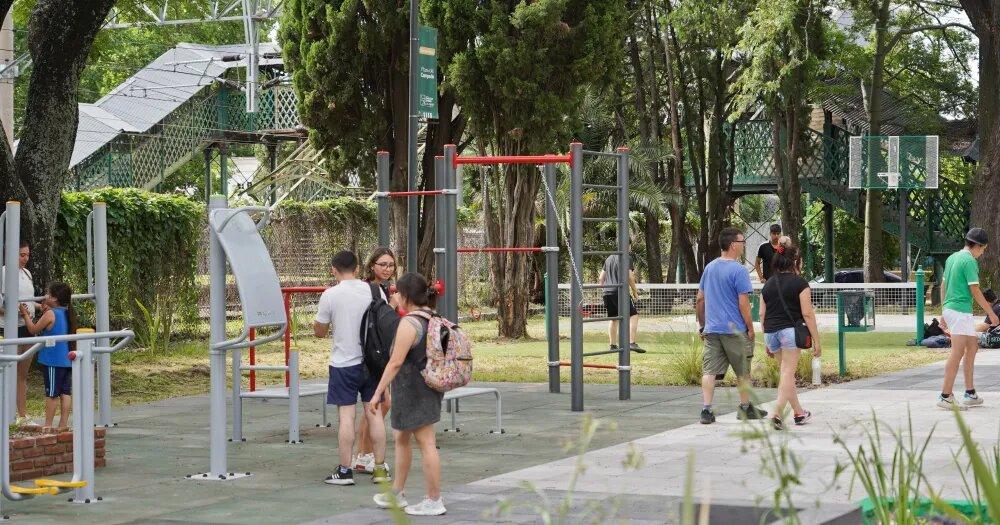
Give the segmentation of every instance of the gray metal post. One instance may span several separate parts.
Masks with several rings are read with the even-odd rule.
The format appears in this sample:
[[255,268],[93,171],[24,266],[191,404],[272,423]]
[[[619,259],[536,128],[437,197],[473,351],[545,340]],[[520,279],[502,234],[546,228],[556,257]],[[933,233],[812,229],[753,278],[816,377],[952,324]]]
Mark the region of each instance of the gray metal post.
[[[458,301],[457,240],[458,236],[457,223],[457,194],[450,193],[442,196],[445,203],[445,258],[446,262],[445,287],[445,316],[454,322],[458,323]],[[445,189],[452,190],[457,189],[457,168],[455,162],[457,151],[456,146],[449,144],[444,147],[444,176]]]
[[825,202],[823,203],[825,235],[824,258],[824,275],[826,283],[834,283],[834,278],[835,267],[834,254],[835,237],[834,226],[834,210],[832,204]]
[[[210,436],[210,467],[209,476],[216,479],[225,479],[228,474],[227,468],[226,417],[226,351],[212,349],[211,345],[225,340],[226,300],[226,258],[214,229],[209,225],[210,236],[209,257],[210,293],[210,399],[209,414]],[[209,209],[209,218],[214,210],[227,207],[227,199],[221,195],[213,195],[210,200]]]
[[[390,214],[390,201],[388,196],[379,196],[377,202],[377,214],[378,242],[380,246],[388,247],[390,244],[390,237],[389,226],[391,221]],[[377,154],[377,184],[378,192],[388,192],[390,187],[390,157],[388,151],[379,151]]]
[[219,143],[220,176],[219,193],[228,198],[228,144],[224,143]]
[[[446,232],[446,208],[447,204],[442,196],[437,196],[434,200],[435,219],[434,238],[434,247],[436,274],[437,278],[443,278],[447,271],[447,256],[445,246],[447,243],[445,238]],[[445,160],[444,156],[436,156],[434,164],[434,189],[442,189],[446,187],[445,178]]]
[[617,151],[617,178],[618,192],[617,196],[618,240],[618,249],[621,253],[619,257],[619,282],[618,295],[619,313],[621,317],[619,324],[619,400],[630,400],[630,380],[631,376],[630,363],[630,310],[629,306],[631,299],[630,289],[628,285],[631,266],[629,248],[628,178],[629,174],[629,149],[621,146]]
[[204,153],[204,157],[205,175],[204,173],[205,194],[206,204],[209,204],[212,193],[212,169],[211,165],[212,157],[212,146],[210,146],[205,148]]
[[[4,320],[5,337],[10,338],[17,337],[19,309],[19,279],[20,269],[19,265],[20,223],[20,203],[16,201],[7,201],[6,206],[4,241],[4,265],[5,269],[4,280],[4,307],[5,311]],[[5,384],[3,391],[6,399],[8,419],[1,422],[5,426],[11,424],[16,416],[16,366],[5,366],[3,371]],[[17,346],[5,346],[3,351],[8,354],[17,355]]]
[[[545,281],[546,313],[546,337],[548,349],[548,364],[549,386],[550,393],[558,393],[560,389],[559,340],[559,298],[558,285],[559,281],[558,268],[558,252],[551,251],[545,253],[546,275]],[[546,240],[545,244],[549,247],[558,247],[558,212],[554,207],[554,199],[546,198]],[[546,164],[543,169],[546,185],[552,192],[557,186],[555,165]]]
[[[571,411],[582,411],[584,407],[583,384],[583,334],[582,309],[583,292],[579,278],[575,269],[571,276],[571,334],[570,338],[571,392]],[[570,223],[568,244],[571,255],[571,262],[582,268],[582,228],[582,189],[583,167],[582,144],[574,141],[570,146],[571,179],[570,184]]]
[[289,404],[289,443],[294,444],[301,443],[299,426],[300,384],[299,361],[299,351],[293,346],[289,352],[288,366],[289,368],[289,388],[288,392]]
[[900,223],[899,227],[900,235],[899,241],[900,251],[900,265],[901,277],[904,282],[909,281],[909,245],[907,224],[909,200],[907,190],[903,188],[898,188],[899,197]]
[[[269,142],[267,145],[268,169],[268,175],[273,176],[277,167],[277,142]],[[272,206],[276,203],[277,197],[277,190],[272,177],[272,181],[269,186],[268,195],[268,205]]]
[[82,368],[80,376],[82,397],[81,404],[81,413],[76,416],[80,419],[82,452],[80,456],[83,462],[82,469],[83,479],[88,484],[76,491],[76,498],[82,503],[90,503],[95,501],[94,478],[95,439],[94,434],[94,412],[95,406],[94,387],[95,361],[93,353],[94,340],[81,340],[77,342],[78,358],[82,359],[80,364]]
[[[409,25],[410,38],[409,57],[409,110],[408,123],[407,178],[409,191],[416,191],[418,171],[417,162],[418,90],[417,82],[418,76],[419,20],[419,0],[410,0]],[[418,272],[417,257],[419,244],[418,239],[418,200],[416,196],[407,197],[407,247],[406,266],[408,272]]]
[[[109,281],[108,253],[107,210],[106,203],[96,201],[93,205],[94,223],[94,244],[93,248],[94,260],[94,296],[96,315],[96,332],[110,332]],[[112,415],[111,368],[111,355],[107,353],[101,353],[96,357],[98,374],[98,398],[100,410],[100,425],[106,427],[114,426]],[[99,347],[110,347],[108,338],[97,339],[95,344]]]

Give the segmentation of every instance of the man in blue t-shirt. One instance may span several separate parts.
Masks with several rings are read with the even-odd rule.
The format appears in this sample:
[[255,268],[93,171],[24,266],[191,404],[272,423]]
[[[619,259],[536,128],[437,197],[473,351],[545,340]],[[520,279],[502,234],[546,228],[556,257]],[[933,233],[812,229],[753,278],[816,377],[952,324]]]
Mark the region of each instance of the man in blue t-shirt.
[[710,262],[705,268],[700,282],[696,302],[696,312],[701,336],[705,343],[702,383],[704,405],[700,419],[701,424],[709,424],[715,421],[712,405],[716,380],[723,379],[730,365],[738,378],[740,402],[738,416],[742,419],[760,419],[766,416],[766,412],[753,406],[750,401],[749,382],[754,343],[754,333],[749,295],[752,291],[749,273],[740,261],[745,249],[746,239],[737,228],[725,228],[720,232],[719,243],[722,252],[720,257]]

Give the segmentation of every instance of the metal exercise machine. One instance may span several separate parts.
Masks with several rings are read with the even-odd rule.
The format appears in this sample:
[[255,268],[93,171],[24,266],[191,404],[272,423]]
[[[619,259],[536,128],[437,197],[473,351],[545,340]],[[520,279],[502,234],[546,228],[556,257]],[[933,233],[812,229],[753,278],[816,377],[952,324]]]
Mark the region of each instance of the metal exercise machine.
[[[73,294],[72,300],[94,300],[96,314],[96,328],[98,332],[108,332],[110,328],[109,299],[107,207],[104,202],[94,202],[86,223],[86,233],[87,293]],[[16,201],[7,201],[4,213],[4,241],[3,263],[6,268],[19,268],[20,230],[20,203]],[[99,414],[97,424],[106,427],[113,427],[111,393],[111,363],[109,353],[100,353],[97,364]],[[8,293],[3,296],[4,318],[4,333],[16,335],[19,316],[18,307],[19,302],[40,302],[44,297],[18,297],[17,293]],[[5,402],[10,404],[10,419],[4,419],[5,424],[10,424],[16,415],[16,367],[7,367]],[[4,290],[18,290],[19,271],[12,271],[5,274]],[[18,348],[6,346],[4,351],[9,354],[16,354]],[[98,340],[97,345],[104,348],[108,345],[107,340]]]
[[[210,235],[209,258],[210,286],[210,388],[209,403],[210,437],[210,470],[205,473],[189,475],[187,479],[206,480],[230,480],[248,476],[250,472],[231,472],[227,465],[226,420],[226,353],[232,351],[233,375],[233,440],[242,440],[241,372],[242,350],[252,345],[258,346],[283,338],[288,324],[277,274],[260,232],[267,224],[270,210],[266,207],[245,207],[230,209],[224,196],[212,195],[209,206],[208,221]],[[227,260],[232,271],[240,297],[244,322],[241,334],[234,339],[226,339],[226,302]],[[293,354],[288,367],[279,367],[292,373],[289,389],[290,432],[298,432],[298,390],[299,386],[297,354]],[[249,339],[251,329],[257,333],[262,329],[272,332],[254,342]],[[261,219],[255,222],[250,216],[254,213],[262,213]],[[279,368],[259,366],[255,370],[267,370]]]

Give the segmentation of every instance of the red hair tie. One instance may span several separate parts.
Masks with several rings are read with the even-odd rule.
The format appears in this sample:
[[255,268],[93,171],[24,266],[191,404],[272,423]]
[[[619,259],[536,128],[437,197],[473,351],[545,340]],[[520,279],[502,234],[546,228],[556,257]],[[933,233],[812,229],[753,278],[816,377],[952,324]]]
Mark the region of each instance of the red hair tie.
[[444,294],[445,288],[445,284],[440,280],[438,280],[431,284],[431,288],[435,291],[436,295],[441,296]]
[[785,252],[785,248],[783,245],[779,245],[775,250],[776,252],[780,254],[784,254]]

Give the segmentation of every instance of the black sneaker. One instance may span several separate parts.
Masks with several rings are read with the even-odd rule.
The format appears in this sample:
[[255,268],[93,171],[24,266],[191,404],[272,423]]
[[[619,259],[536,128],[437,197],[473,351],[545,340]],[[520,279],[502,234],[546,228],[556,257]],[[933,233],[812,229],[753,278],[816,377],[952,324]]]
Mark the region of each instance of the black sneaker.
[[785,428],[782,419],[781,419],[777,417],[772,417],[772,424],[775,430],[779,431],[783,431]]
[[324,483],[328,484],[345,486],[346,485],[354,485],[355,483],[352,470],[341,465],[340,464],[333,474],[325,479]]
[[752,420],[763,419],[767,415],[766,411],[756,408],[750,402],[745,409],[742,405],[739,406],[737,415],[740,420]]
[[639,347],[637,343],[631,343],[630,346],[630,351],[642,354],[646,353],[646,350],[640,347]]
[[615,344],[611,344],[609,347],[609,351],[611,352],[615,352],[619,350],[619,347]]
[[803,414],[794,416],[794,421],[795,425],[803,425],[811,419],[811,412],[805,411]]
[[706,408],[701,411],[700,422],[702,424],[710,424],[715,422],[716,418],[712,410]]

